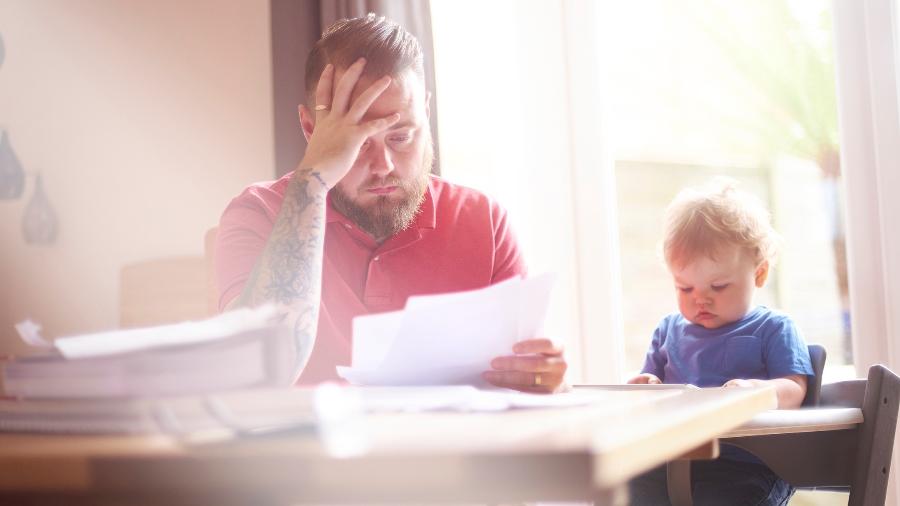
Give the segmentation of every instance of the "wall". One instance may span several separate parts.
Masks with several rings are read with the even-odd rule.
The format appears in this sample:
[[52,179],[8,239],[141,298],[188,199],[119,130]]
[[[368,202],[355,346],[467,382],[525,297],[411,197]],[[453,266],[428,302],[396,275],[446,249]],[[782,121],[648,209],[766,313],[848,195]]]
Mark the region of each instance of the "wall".
[[273,150],[269,12],[267,0],[122,1],[108,0],[51,1],[7,0],[0,2],[0,34],[4,41],[6,58],[0,69],[0,127],[8,132],[12,146],[27,172],[41,171],[48,196],[60,220],[60,234],[52,246],[26,246],[21,231],[21,217],[35,185],[30,176],[21,200],[0,201],[0,354],[22,351],[12,325],[28,316],[44,325],[45,335],[54,336],[111,328],[118,324],[118,279],[120,267],[131,262],[167,256],[203,254],[203,233],[217,222],[224,205],[248,183],[273,177]]

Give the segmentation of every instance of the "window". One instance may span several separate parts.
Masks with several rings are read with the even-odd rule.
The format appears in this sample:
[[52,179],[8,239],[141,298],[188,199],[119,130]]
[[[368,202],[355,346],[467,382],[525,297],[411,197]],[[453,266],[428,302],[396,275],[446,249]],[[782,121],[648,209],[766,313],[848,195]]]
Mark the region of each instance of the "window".
[[574,381],[618,381],[641,365],[653,328],[664,315],[676,309],[671,281],[657,254],[663,209],[678,190],[720,174],[733,176],[770,205],[777,228],[787,239],[779,264],[758,302],[783,309],[796,318],[808,341],[825,344],[829,351],[829,366],[844,363],[848,306],[842,255],[841,197],[835,171],[837,137],[831,20],[828,1],[637,0],[632,2],[459,1],[431,0],[443,173],[448,179],[486,191],[507,207],[533,272],[554,271],[560,273],[546,332],[567,342]]
[[610,119],[616,136],[615,167],[618,195],[622,258],[623,298],[627,371],[640,368],[652,332],[662,315],[676,310],[673,285],[658,253],[664,207],[681,188],[706,182],[714,175],[730,176],[769,205],[776,229],[785,237],[784,246],[772,277],[756,301],[785,311],[796,319],[808,342],[823,343],[829,351],[829,366],[849,361],[849,316],[837,145],[838,139],[830,8],[828,1],[643,1],[603,3],[602,16],[606,19],[607,43],[617,48],[607,67],[611,82]]

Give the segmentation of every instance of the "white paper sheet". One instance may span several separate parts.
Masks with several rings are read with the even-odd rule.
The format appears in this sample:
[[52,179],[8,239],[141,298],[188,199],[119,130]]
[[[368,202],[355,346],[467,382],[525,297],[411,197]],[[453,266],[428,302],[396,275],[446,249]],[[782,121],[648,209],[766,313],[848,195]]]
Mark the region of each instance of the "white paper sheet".
[[53,349],[53,342],[46,339],[41,335],[42,326],[29,319],[23,321],[15,324],[15,328],[21,339],[28,346],[38,349]]
[[275,306],[262,306],[254,309],[245,308],[227,312],[206,320],[143,328],[110,331],[55,339],[54,344],[63,356],[70,359],[105,356],[151,349],[202,343],[233,337],[243,332],[256,330],[280,318],[279,312]]
[[403,311],[390,312],[372,315],[364,318],[355,318],[352,323],[353,333],[352,362],[356,368],[366,369],[374,368],[383,362],[385,356],[390,349],[400,329],[403,319]]
[[[475,412],[501,411],[511,409],[560,408],[602,403],[610,404],[612,410],[621,407],[622,397],[615,392],[596,390],[564,392],[552,395],[524,393],[506,389],[480,389],[467,385],[456,386],[388,387],[383,386],[351,387],[343,389],[347,392],[357,392],[365,413],[396,412],[452,411]],[[673,389],[672,394],[677,395],[679,391]],[[642,402],[633,399],[631,403]]]
[[525,280],[514,278],[480,290],[430,296],[411,297],[403,311],[385,314],[357,317],[354,321],[353,366],[337,368],[340,376],[357,385],[442,385],[465,384],[482,386],[481,372],[488,370],[491,358],[511,354],[513,344],[524,339],[540,336],[553,282],[554,275],[546,274]]

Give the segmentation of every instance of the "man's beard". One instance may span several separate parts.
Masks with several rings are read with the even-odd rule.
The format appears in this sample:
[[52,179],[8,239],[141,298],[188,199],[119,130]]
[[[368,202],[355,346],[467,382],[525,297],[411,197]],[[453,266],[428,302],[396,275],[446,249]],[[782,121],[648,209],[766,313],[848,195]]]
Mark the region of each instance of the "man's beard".
[[402,201],[393,201],[389,195],[376,197],[375,201],[364,206],[360,205],[339,187],[335,187],[331,193],[332,204],[339,211],[380,242],[407,228],[414,220],[419,211],[425,195],[433,162],[433,146],[428,140],[421,164],[416,175],[410,180],[404,181],[392,175],[385,177],[370,177],[356,190],[358,194],[374,187],[398,186],[397,192],[403,194]]

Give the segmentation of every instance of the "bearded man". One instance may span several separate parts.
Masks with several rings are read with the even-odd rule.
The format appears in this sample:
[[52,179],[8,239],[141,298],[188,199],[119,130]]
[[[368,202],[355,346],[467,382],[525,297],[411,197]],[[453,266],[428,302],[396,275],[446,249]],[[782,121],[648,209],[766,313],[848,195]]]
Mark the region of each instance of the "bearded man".
[[[350,365],[352,317],[401,309],[409,296],[478,289],[527,272],[505,211],[495,202],[475,190],[455,185],[431,174],[433,147],[428,125],[430,94],[425,87],[422,50],[417,40],[399,25],[371,14],[364,17],[338,21],[327,30],[309,54],[306,70],[307,103],[299,106],[299,117],[308,146],[300,166],[280,179],[251,185],[230,203],[221,217],[215,255],[221,310],[276,301],[288,309],[287,319],[294,329],[298,360],[298,383],[310,384],[337,379],[335,365]],[[530,391],[551,392],[561,388],[566,367],[561,349],[550,340],[537,337],[518,343],[508,356],[498,357],[485,366],[484,379],[496,385]]]

